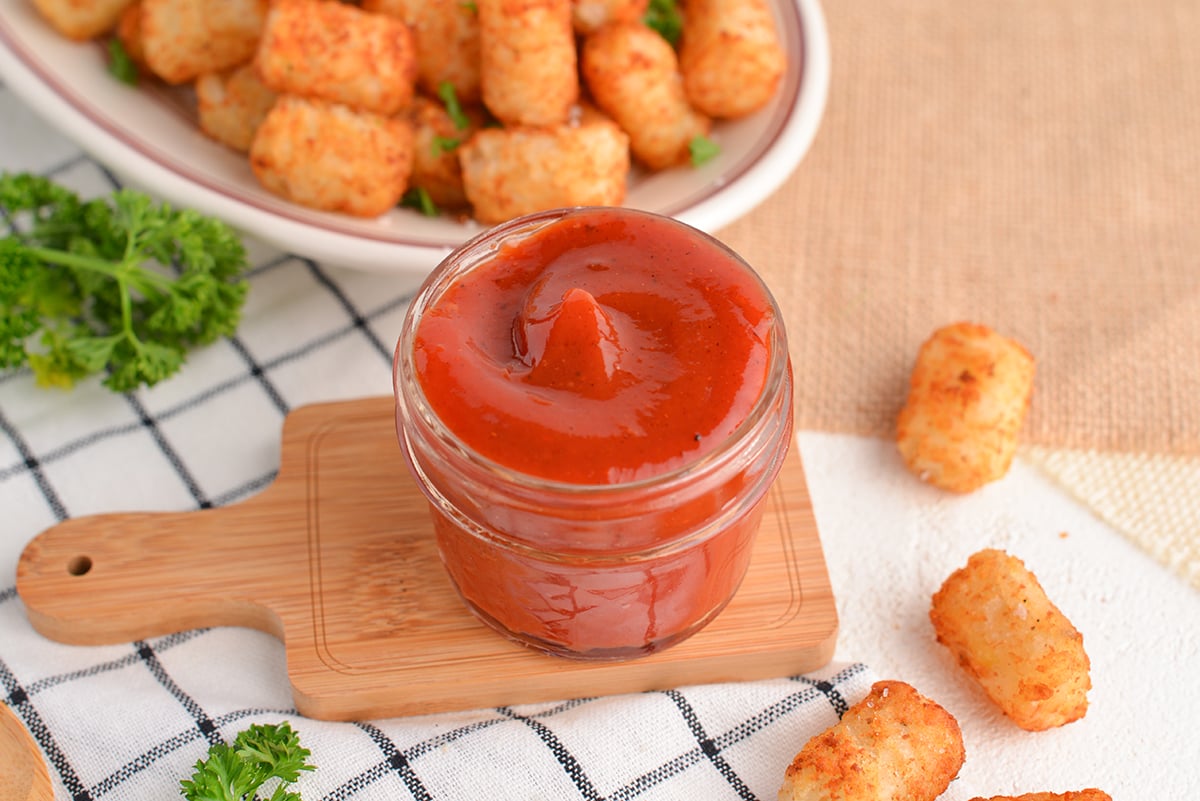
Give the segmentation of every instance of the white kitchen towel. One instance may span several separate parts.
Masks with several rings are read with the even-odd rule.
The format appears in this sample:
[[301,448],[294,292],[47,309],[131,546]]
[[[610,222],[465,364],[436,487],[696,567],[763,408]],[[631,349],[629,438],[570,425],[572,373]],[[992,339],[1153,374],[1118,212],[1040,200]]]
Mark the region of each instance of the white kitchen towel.
[[296,715],[289,696],[282,647],[268,635],[229,627],[200,630],[117,646],[72,647],[46,641],[28,627],[18,597],[9,589],[0,594],[0,682],[3,698],[26,724],[45,755],[59,799],[165,799],[179,796],[179,784],[214,741],[228,741],[250,724],[290,721],[317,767],[294,786],[307,801],[342,799],[773,799],[791,759],[809,738],[836,722],[847,706],[864,696],[874,676],[861,664],[833,665],[812,675],[738,684],[718,684],[618,696],[351,723],[315,721]]
[[[33,631],[16,590],[16,565],[25,545],[43,530],[70,517],[116,511],[193,510],[236,503],[266,488],[278,471],[281,424],[287,412],[307,403],[390,394],[391,356],[403,315],[419,279],[339,270],[248,242],[253,271],[244,320],[236,336],[193,354],[179,375],[149,390],[118,396],[91,379],[68,392],[38,388],[27,370],[0,375],[0,698],[24,721],[47,759],[58,799],[165,799],[179,796],[179,783],[214,742],[227,741],[252,723],[291,722],[318,767],[297,785],[305,799],[773,799],[788,762],[810,736],[833,724],[848,705],[864,696],[874,676],[861,664],[840,664],[809,676],[360,723],[329,723],[301,718],[292,706],[282,644],[260,632],[231,628],[197,630],[121,645],[82,647],[53,642]],[[117,178],[47,129],[45,137],[24,137],[22,149],[0,148],[0,169],[38,171],[92,198],[120,185]],[[25,113],[6,92],[0,91],[4,124]]]

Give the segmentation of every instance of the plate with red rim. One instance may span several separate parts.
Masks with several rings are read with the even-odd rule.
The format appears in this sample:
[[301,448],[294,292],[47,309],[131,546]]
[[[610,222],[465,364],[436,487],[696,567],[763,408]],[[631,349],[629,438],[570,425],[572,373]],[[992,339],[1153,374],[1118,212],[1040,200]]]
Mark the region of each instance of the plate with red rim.
[[[342,267],[416,275],[427,273],[452,249],[484,229],[480,224],[441,216],[428,218],[408,208],[396,208],[377,218],[365,219],[307,209],[270,194],[256,181],[245,157],[204,136],[197,127],[188,89],[124,85],[106,73],[104,48],[97,42],[73,42],[52,31],[28,0],[0,0],[0,75],[10,88],[51,124],[132,185],[154,193],[180,207],[189,207],[224,220],[246,233],[286,251]],[[819,127],[828,91],[830,64],[828,37],[818,0],[771,0],[789,62],[779,89],[768,106],[743,119],[717,122],[710,137],[721,147],[717,157],[700,167],[680,167],[652,174],[631,173],[625,205],[669,215],[712,234],[752,210],[785,181],[806,154]]]

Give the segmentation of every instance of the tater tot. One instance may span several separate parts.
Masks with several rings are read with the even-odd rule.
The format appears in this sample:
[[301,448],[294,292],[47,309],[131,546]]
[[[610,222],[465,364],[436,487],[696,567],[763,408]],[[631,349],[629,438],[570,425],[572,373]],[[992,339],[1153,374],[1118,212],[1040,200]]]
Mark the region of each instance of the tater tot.
[[416,53],[412,35],[404,21],[385,15],[373,14],[335,0],[273,0],[255,59],[260,78],[267,87],[278,93],[317,98],[388,116],[408,107],[414,95],[416,72]]
[[80,0],[34,0],[33,4],[42,17],[57,31],[64,36],[73,40],[82,41],[104,34],[115,27],[123,11],[132,4],[135,0],[91,0],[84,2]]
[[1110,795],[1105,792],[1093,788],[1079,791],[1070,791],[1062,793],[1041,792],[1029,793],[1018,796],[993,796],[989,798],[977,797],[970,801],[1111,801]]
[[579,96],[576,46],[572,27],[570,0],[477,0],[480,28],[482,99],[490,112],[507,125],[550,126],[566,123]]
[[1088,704],[1086,695],[1091,686],[1090,663],[1079,632],[1046,595],[1037,579],[1020,560],[997,549],[985,549],[971,556],[964,567],[951,574],[933,597],[930,616],[936,636],[1000,709],[1021,728],[1034,732],[1060,726],[1085,716]]
[[575,31],[581,35],[588,35],[611,23],[632,22],[641,20],[645,14],[649,5],[649,0],[572,0],[572,18]]
[[268,6],[267,0],[142,0],[141,32],[145,62],[150,70],[168,83],[177,84],[190,81],[202,74],[222,71],[250,60],[253,56],[260,37]]
[[630,137],[630,147],[634,158],[654,171],[687,162],[690,156],[689,145],[697,136],[707,136],[711,126],[710,119],[691,108],[684,94],[675,51],[661,35],[639,22],[608,25],[585,39],[581,55],[582,74],[596,104],[616,121]]
[[443,0],[363,0],[362,7],[366,11],[389,15],[403,20],[413,32],[417,54],[417,84],[431,95],[436,95],[443,82],[449,82],[454,88],[458,99],[465,103],[479,102],[480,96],[480,38],[478,14],[469,3]]
[[958,774],[966,757],[960,729],[956,719],[938,704],[920,695],[912,686],[898,681],[882,681],[875,683],[867,697],[847,710],[840,722],[808,741],[787,768],[778,801],[934,801]]
[[281,95],[258,128],[250,150],[250,162],[255,175],[267,190],[307,207],[365,217],[378,216],[396,205],[407,188],[413,158],[412,123],[400,117],[387,117],[328,102]]
[[921,347],[911,376],[907,400],[897,419],[897,444],[904,462],[921,480],[950,491],[966,493],[1006,475],[1016,451],[1019,431],[1031,401],[1035,372],[1034,359],[1024,347],[982,325],[957,323],[938,330]]
[[131,61],[138,66],[147,68],[141,31],[141,9],[140,2],[135,2],[124,10],[118,20],[115,30],[115,34]]
[[629,167],[628,137],[613,121],[605,119],[592,119],[578,124],[546,129],[519,128],[505,129],[486,128],[479,131],[459,149],[465,190],[478,220],[485,223],[498,223],[527,213],[559,207],[579,205],[620,205],[624,198],[626,177]]
[[263,85],[253,65],[248,63],[230,71],[203,75],[196,79],[195,87],[199,127],[210,137],[238,151],[248,152],[257,129],[275,102],[276,94]]
[[467,129],[460,129],[442,104],[419,95],[414,102],[412,113],[414,128],[414,162],[410,185],[424,189],[437,206],[448,209],[459,209],[467,206],[468,202],[463,185],[462,172],[457,150],[481,125],[483,116],[481,111],[471,107],[463,109],[468,121]]
[[779,38],[769,0],[687,0],[680,43],[680,62],[686,94],[693,106],[707,115],[718,118],[738,118],[758,110],[770,100],[786,68],[786,57]]

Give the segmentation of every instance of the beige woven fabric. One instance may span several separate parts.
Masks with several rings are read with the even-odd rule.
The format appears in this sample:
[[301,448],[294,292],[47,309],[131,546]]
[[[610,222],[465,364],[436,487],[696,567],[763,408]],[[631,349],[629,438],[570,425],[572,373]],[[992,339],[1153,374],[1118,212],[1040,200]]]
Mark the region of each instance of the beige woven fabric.
[[1038,359],[1037,397],[1025,433],[1030,442],[1074,448],[1200,454],[1200,4],[1194,0],[1090,0],[1083,2],[936,0],[844,0],[825,4],[834,60],[826,118],[810,153],[781,191],[720,235],[764,273],[786,308],[798,380],[800,425],[816,429],[887,434],[903,397],[908,370],[920,342],[937,326],[963,318],[985,323],[1025,343]]
[[1200,459],[1166,455],[1048,449],[1040,446],[1024,446],[1019,457],[1040,469],[1065,490],[1090,507],[1097,515],[1200,590]]
[[1200,541],[1200,3],[1195,0],[1008,0],[836,0],[824,3],[834,60],[827,112],[813,148],[789,181],[753,213],[720,234],[764,274],[786,310],[797,380],[798,425],[802,428],[890,436],[918,346],[935,328],[958,319],[985,323],[1025,344],[1039,361],[1034,403],[1023,434],[1027,457],[1118,528],[1195,582]]

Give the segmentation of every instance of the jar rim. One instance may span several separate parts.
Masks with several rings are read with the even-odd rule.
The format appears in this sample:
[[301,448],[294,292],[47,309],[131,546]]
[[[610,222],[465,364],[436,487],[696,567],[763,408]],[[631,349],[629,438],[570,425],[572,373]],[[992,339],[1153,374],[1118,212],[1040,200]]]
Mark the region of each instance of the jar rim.
[[[568,498],[602,498],[685,482],[719,467],[735,455],[738,446],[773,413],[779,388],[790,385],[788,340],[779,304],[759,273],[733,249],[712,235],[669,216],[627,207],[575,206],[532,213],[501,223],[469,239],[444,258],[427,277],[409,304],[393,357],[393,389],[402,418],[418,417],[429,427],[440,442],[471,465],[499,479],[514,482],[528,490]],[[754,280],[771,310],[772,321],[768,335],[768,363],[761,390],[745,418],[715,446],[700,457],[639,479],[607,483],[579,483],[552,479],[517,470],[483,454],[461,439],[433,409],[412,367],[414,337],[421,314],[456,280],[485,264],[512,235],[529,236],[544,227],[570,216],[597,212],[614,213],[653,219],[684,228],[731,258]]]

